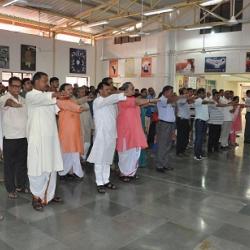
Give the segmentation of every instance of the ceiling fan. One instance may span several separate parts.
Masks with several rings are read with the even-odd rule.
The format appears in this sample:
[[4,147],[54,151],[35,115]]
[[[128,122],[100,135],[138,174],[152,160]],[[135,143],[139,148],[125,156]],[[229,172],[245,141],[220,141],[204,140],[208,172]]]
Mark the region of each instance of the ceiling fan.
[[46,4],[42,4],[33,2],[26,0],[9,0],[11,1],[7,1],[1,6],[6,7],[14,5],[25,7],[29,7],[43,9],[52,9],[52,6]]
[[232,15],[231,17],[227,22],[228,25],[236,25],[242,23],[249,23],[250,21],[250,19],[245,19],[247,20],[241,19],[237,19],[235,15],[235,0],[232,0]]

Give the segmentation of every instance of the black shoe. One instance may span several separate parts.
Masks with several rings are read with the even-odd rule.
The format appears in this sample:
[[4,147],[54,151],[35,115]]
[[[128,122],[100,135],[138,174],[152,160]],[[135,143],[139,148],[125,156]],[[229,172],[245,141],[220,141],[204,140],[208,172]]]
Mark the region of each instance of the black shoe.
[[164,167],[164,170],[169,171],[173,171],[175,169],[171,167]]
[[165,169],[163,168],[156,168],[156,172],[157,171],[161,173],[165,173]]

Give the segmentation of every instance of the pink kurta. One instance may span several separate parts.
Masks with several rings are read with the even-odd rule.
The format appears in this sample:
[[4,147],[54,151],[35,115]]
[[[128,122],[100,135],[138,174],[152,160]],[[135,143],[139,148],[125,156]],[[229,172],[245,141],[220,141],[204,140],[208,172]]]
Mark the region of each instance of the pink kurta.
[[122,152],[133,148],[144,148],[148,147],[145,135],[142,127],[140,113],[140,108],[136,105],[136,101],[135,97],[129,97],[126,101],[120,102],[118,104],[117,130],[118,137],[117,140],[117,147],[116,147],[118,152]]
[[74,102],[75,101],[68,99],[70,100],[57,100],[57,104],[60,109],[59,116],[58,124],[59,128],[59,135],[61,146],[63,153],[77,153],[75,152],[83,153],[83,148],[81,127],[80,118],[80,106]]

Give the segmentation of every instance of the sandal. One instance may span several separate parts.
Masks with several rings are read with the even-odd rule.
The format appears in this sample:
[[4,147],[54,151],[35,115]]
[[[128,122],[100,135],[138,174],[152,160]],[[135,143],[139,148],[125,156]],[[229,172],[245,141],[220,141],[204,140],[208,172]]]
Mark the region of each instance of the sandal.
[[18,197],[17,193],[15,192],[11,192],[13,193],[9,193],[8,196],[9,199],[17,199]]
[[32,205],[35,210],[41,212],[43,211],[44,207],[42,203],[41,199],[36,199],[38,198],[33,197],[32,201]]
[[139,180],[141,178],[137,175],[133,175],[135,176],[130,176],[128,177],[132,180]]
[[105,186],[101,185],[99,186],[97,186],[97,191],[102,194],[105,194],[106,192]]
[[118,188],[113,184],[110,182],[104,185],[106,188],[114,190]]
[[64,200],[60,197],[54,197],[51,201],[51,202],[58,203],[62,203],[63,201]]
[[120,180],[126,183],[130,182],[131,179],[129,177],[125,176],[120,176]]
[[30,190],[27,188],[16,188],[16,192],[20,193],[29,194],[30,194]]
[[4,216],[2,215],[0,215],[0,220],[1,222],[4,218]]

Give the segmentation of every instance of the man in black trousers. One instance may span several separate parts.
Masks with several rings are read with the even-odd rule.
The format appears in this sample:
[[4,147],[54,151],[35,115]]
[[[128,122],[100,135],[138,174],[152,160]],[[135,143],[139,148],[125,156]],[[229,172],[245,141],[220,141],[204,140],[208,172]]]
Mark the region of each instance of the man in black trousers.
[[189,141],[189,137],[190,127],[189,123],[190,117],[190,108],[188,102],[190,101],[187,96],[188,96],[188,92],[186,88],[182,88],[180,89],[179,90],[180,98],[177,102],[177,116],[176,123],[177,133],[176,152],[177,156],[183,156],[188,145]]
[[3,140],[4,173],[5,186],[8,193],[8,197],[11,199],[17,199],[17,192],[28,192],[27,185],[28,178],[27,175],[27,144],[26,133],[27,113],[24,98],[20,97],[21,85],[21,80],[16,77],[13,77],[9,79],[8,93],[0,98],[0,106],[2,110],[2,118]]

